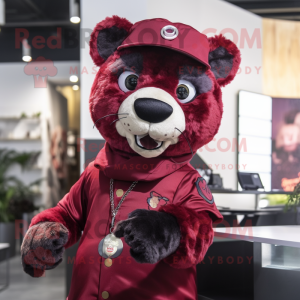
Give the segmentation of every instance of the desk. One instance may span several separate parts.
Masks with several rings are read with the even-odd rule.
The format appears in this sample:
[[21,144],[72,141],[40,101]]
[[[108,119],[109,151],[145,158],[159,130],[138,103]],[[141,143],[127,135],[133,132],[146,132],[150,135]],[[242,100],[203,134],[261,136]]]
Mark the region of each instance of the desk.
[[238,240],[242,240],[246,241],[263,243],[284,246],[300,248],[300,226],[294,225],[296,226],[270,226],[244,227],[242,232],[234,228],[214,228],[215,236],[220,237]]
[[281,299],[298,300],[300,297],[300,234],[300,226],[261,226],[256,227],[245,227],[241,229],[236,227],[222,228],[214,228],[216,237],[253,242],[254,283],[254,300],[272,299],[273,300]]
[[10,244],[6,243],[0,243],[0,251],[6,251],[6,280],[4,285],[2,286],[0,286],[0,292],[6,288],[8,287],[9,283],[9,252]]
[[[234,219],[239,225],[240,226],[256,226],[258,221],[260,217],[266,216],[277,215],[283,213],[283,207],[266,208],[260,209],[234,209],[219,207],[217,207],[221,214],[223,215],[224,219],[224,225],[228,227],[230,226],[234,226],[232,222],[233,222]],[[240,220],[239,221],[238,216],[242,216],[241,215],[245,216]],[[276,225],[275,223],[273,224],[262,224],[265,225]],[[252,221],[249,225],[248,221],[250,220]],[[284,224],[277,224],[280,225],[286,225]],[[227,224],[225,223],[228,222]]]
[[269,195],[280,195],[278,194],[288,195],[292,193],[281,191],[262,191],[250,190],[238,191],[227,189],[211,189],[212,194],[242,194],[251,194],[255,195],[255,209],[259,209],[258,204],[259,195],[264,195],[262,194]]
[[[226,209],[218,207],[219,210],[223,216],[225,220],[221,223],[226,227],[233,227],[238,225],[243,227],[248,226],[289,226],[300,225],[300,209],[295,210],[291,210],[285,211],[283,207],[266,208],[257,210],[253,209]],[[218,227],[222,227],[219,224]]]
[[251,214],[258,215],[275,214],[279,213],[283,211],[283,208],[281,207],[270,208],[262,209],[234,209],[219,207],[217,207],[219,211],[223,214],[229,213],[231,214],[242,215],[246,215]]

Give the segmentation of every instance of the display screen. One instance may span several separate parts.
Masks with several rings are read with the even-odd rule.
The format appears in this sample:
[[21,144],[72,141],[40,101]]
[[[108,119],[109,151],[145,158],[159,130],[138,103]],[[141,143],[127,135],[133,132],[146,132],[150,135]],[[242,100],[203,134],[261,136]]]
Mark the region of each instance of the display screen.
[[238,156],[238,164],[245,164],[247,172],[258,172],[262,182],[266,190],[274,190],[293,191],[296,184],[299,183],[300,167],[300,99],[274,98],[260,94],[244,91],[239,91],[238,128],[239,142],[242,143],[243,139],[247,146],[245,151],[239,151]]
[[242,188],[247,190],[249,189],[256,190],[262,188],[264,188],[260,179],[260,177],[258,173],[250,173],[238,172],[238,177],[240,185],[241,183]]

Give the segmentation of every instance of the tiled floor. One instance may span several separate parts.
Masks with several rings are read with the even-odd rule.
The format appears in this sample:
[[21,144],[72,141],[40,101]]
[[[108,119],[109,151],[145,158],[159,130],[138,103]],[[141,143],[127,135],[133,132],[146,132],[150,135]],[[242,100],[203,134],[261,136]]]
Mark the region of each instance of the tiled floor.
[[[10,259],[10,286],[5,290],[0,293],[0,300],[65,300],[65,268],[63,263],[53,270],[47,271],[45,277],[39,278],[33,278],[23,272],[20,257],[18,256]],[[3,280],[5,265],[2,263],[0,263],[0,268],[1,284]]]

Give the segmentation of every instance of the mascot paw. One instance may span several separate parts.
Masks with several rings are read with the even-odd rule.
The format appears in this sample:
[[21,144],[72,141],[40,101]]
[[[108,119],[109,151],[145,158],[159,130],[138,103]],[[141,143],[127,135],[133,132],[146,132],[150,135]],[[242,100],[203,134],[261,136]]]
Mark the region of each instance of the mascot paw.
[[59,223],[49,222],[43,222],[35,225],[30,228],[27,232],[24,238],[21,248],[22,263],[24,271],[28,274],[33,277],[40,277],[44,275],[45,271],[54,268],[61,263],[64,250],[64,246],[68,240],[68,230],[63,225]]
[[125,241],[130,247],[131,256],[139,263],[150,263],[154,264],[175,252],[179,245],[181,235],[179,226],[175,217],[164,212],[151,211],[142,209],[137,209],[129,214],[129,218],[127,220],[119,222],[114,233],[117,237],[124,237]]

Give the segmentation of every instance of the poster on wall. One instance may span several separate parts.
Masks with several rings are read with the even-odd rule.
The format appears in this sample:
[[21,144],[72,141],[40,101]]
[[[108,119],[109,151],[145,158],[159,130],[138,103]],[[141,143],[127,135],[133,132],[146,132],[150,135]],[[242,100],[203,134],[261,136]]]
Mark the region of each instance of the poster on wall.
[[277,98],[273,98],[272,111],[272,172],[271,178],[272,190],[276,190],[293,191],[295,186],[300,182],[300,99]]

